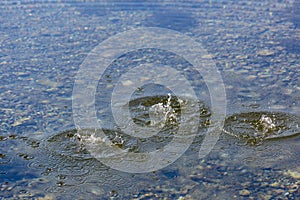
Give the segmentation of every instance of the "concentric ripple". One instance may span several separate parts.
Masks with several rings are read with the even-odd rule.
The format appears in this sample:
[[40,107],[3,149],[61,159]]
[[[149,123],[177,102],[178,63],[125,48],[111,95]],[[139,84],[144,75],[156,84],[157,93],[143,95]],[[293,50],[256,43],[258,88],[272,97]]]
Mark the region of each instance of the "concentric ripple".
[[88,151],[84,150],[84,149],[79,143],[79,139],[76,135],[77,131],[76,129],[71,129],[73,130],[68,130],[55,135],[50,137],[46,140],[44,145],[45,147],[49,152],[52,156],[64,157],[65,158],[81,160],[92,159]]
[[[199,135],[203,134],[208,125],[211,114],[208,108],[202,102],[193,100],[186,98],[173,96],[169,94],[167,95],[163,95],[145,96],[133,99],[128,102],[130,115],[133,120],[133,122],[139,126],[146,127],[157,127],[159,131],[155,135],[145,138],[136,137],[129,135],[122,131],[122,127],[120,128],[117,127],[113,129],[105,129],[101,130],[105,133],[106,138],[99,137],[98,130],[79,130],[77,136],[83,141],[82,144],[93,145],[96,151],[103,157],[111,156],[111,152],[105,152],[107,145],[118,148],[123,152],[123,151],[136,153],[149,152],[161,149],[172,141],[173,137],[177,137],[176,134],[181,123],[192,123],[181,118],[181,114],[182,110],[181,105],[188,105],[192,108],[189,108],[190,112],[188,114],[194,118],[198,116],[199,119],[195,120],[196,125],[199,127]],[[196,135],[189,134],[189,130],[186,130],[188,137],[193,137]]]
[[235,137],[246,140],[247,143],[256,145],[262,143],[264,140],[295,136],[300,133],[300,117],[295,115],[279,112],[251,112],[247,113],[243,113],[235,114],[231,116],[227,117],[225,121],[224,132]]

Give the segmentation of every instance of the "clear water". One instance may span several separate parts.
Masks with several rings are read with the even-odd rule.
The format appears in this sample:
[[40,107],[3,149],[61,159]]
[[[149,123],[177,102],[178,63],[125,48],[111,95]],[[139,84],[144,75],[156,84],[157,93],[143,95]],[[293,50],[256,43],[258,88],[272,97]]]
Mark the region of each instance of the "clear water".
[[[4,199],[36,199],[40,197],[59,199],[156,199],[177,199],[181,197],[193,199],[249,199],[299,199],[299,168],[300,148],[299,144],[300,78],[300,3],[292,0],[276,1],[153,1],[149,2],[135,1],[47,1],[39,2],[20,0],[22,1],[1,1],[0,6],[0,178],[1,188],[0,197]],[[116,127],[109,109],[112,90],[122,75],[137,66],[147,63],[154,63],[171,66],[180,71],[189,79],[203,107],[199,106],[201,127],[190,148],[178,160],[167,167],[150,173],[134,174],[117,171],[106,166],[92,156],[79,141],[72,116],[72,94],[76,73],[92,49],[105,40],[119,33],[139,27],[159,27],[175,30],[200,42],[216,65],[222,76],[226,91],[227,111],[231,132],[238,133],[242,138],[223,133],[210,154],[202,159],[196,159],[207,128],[214,125],[209,124],[211,102],[208,88],[202,76],[183,58],[172,52],[150,48],[128,52],[117,59],[106,70],[97,87],[95,103],[98,118],[106,123],[104,128],[109,139],[119,147],[134,152],[141,152],[160,148],[169,143],[171,136],[169,128],[148,140],[138,140],[128,137],[122,138],[122,134]],[[154,117],[143,111],[134,100],[139,98],[143,103],[148,101],[143,96],[152,97],[146,107],[165,102],[172,91],[160,85],[149,85],[132,93],[131,115],[137,124],[147,127]],[[260,126],[261,116],[275,113],[275,118],[279,119],[284,128],[280,130],[272,127],[265,129]],[[244,140],[249,135],[256,134],[253,130],[285,136],[252,143]],[[172,108],[181,116],[175,100]]]

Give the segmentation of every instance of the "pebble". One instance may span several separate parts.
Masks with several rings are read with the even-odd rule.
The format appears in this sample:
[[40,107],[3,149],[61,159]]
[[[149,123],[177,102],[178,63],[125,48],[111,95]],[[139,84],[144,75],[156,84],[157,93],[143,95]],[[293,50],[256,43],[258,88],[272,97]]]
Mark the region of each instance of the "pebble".
[[246,55],[238,55],[234,58],[239,59],[247,59],[249,57]]
[[299,182],[298,184],[296,183],[289,186],[289,189],[290,187],[289,192],[292,193],[297,192],[300,186],[299,187]]
[[300,167],[296,169],[298,170],[297,171],[289,170],[283,174],[288,175],[296,179],[300,179]]
[[13,123],[15,124],[11,125],[14,126],[14,127],[19,125],[26,121],[30,120],[30,117],[25,117],[20,119],[19,119]]
[[129,86],[133,84],[133,82],[129,80],[125,80],[127,81],[122,82],[123,86]]
[[272,195],[268,194],[266,194],[259,197],[263,200],[268,200],[272,199]]
[[54,198],[50,195],[47,194],[45,197],[38,197],[37,200],[53,200]]
[[275,187],[279,186],[279,183],[277,182],[273,182],[275,183],[271,183],[270,186]]
[[281,194],[285,191],[282,189],[277,189],[273,191],[277,194]]
[[257,52],[257,55],[262,56],[269,56],[274,55],[275,52],[270,50],[268,50],[264,49],[266,50],[261,50]]
[[240,189],[239,194],[242,196],[249,196],[251,193],[249,190],[245,189],[241,190]]

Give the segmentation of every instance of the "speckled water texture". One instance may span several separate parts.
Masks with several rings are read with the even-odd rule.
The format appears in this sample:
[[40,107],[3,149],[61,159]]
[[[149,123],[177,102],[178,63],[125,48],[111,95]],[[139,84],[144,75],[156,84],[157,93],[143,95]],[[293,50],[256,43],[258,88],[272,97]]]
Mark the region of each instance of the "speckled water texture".
[[[62,1],[58,2],[48,1],[37,3],[33,1],[0,1],[0,166],[0,199],[267,199],[300,199],[300,138],[299,133],[300,95],[300,3],[292,0],[264,1],[153,1],[149,2],[133,1]],[[193,38],[202,44],[209,53],[206,57],[214,61],[223,78],[227,96],[227,117],[224,130],[211,153],[203,159],[196,159],[206,130],[210,125],[210,97],[206,86],[202,78],[185,59],[172,53],[156,49],[145,49],[127,53],[113,62],[99,83],[96,98],[97,117],[106,122],[104,129],[115,145],[138,152],[160,147],[168,142],[168,132],[162,132],[160,136],[149,141],[141,141],[124,137],[125,143],[120,143],[116,134],[121,134],[113,122],[111,113],[107,107],[110,101],[112,89],[122,74],[140,64],[149,62],[172,66],[179,70],[190,80],[199,98],[201,114],[199,133],[186,153],[170,166],[154,172],[142,174],[131,174],[111,169],[92,157],[81,143],[76,132],[72,116],[72,90],[76,73],[89,52],[101,42],[118,33],[135,28],[152,26],[172,29]],[[140,123],[149,124],[149,116],[138,109],[138,104],[133,100],[131,104],[133,118]],[[167,88],[149,87],[144,94],[165,95],[170,92]],[[267,129],[262,128],[260,120],[263,115],[269,117],[275,124],[279,124],[280,128],[274,128],[270,125]],[[260,131],[268,135],[258,142],[251,141]],[[145,91],[141,87],[135,94]],[[271,133],[277,137],[268,139]],[[176,111],[180,118],[180,109]],[[157,94],[158,90],[166,93]]]

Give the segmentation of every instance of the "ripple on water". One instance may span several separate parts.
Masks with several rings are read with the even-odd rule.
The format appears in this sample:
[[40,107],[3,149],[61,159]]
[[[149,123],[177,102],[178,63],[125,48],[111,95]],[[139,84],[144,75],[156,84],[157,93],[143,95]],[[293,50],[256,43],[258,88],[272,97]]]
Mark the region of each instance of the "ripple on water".
[[92,162],[96,162],[87,150],[86,150],[79,144],[77,136],[75,135],[77,131],[76,129],[65,131],[50,137],[43,142],[43,147],[47,152],[49,156],[50,160],[56,160],[54,161],[62,160],[58,163],[59,167],[57,167],[57,171],[62,174],[67,175],[83,175],[88,173],[89,169],[85,167]]
[[135,190],[132,186],[134,181],[129,181],[132,177],[129,175],[115,171],[106,166],[93,157],[82,145],[77,135],[78,130],[74,129],[62,132],[46,138],[40,143],[39,150],[40,156],[29,164],[28,167],[42,171],[44,171],[40,174],[50,182],[45,185],[40,187],[39,189],[43,189],[46,193],[50,193],[58,199],[62,198],[63,200],[62,191],[63,191],[69,195],[73,194],[75,199],[79,198],[83,198],[88,195],[96,198],[100,195],[109,197],[110,195],[109,191],[114,190],[118,191],[120,195],[126,192],[124,188]]
[[[144,132],[154,127],[157,128],[157,133],[146,138],[132,136],[122,130],[123,127],[111,129],[104,129],[101,131],[105,133],[106,138],[101,137],[100,135],[101,130],[82,130],[77,134],[84,144],[88,144],[90,148],[96,151],[98,156],[105,157],[109,156],[111,152],[104,153],[106,148],[100,148],[101,144],[106,144],[117,147],[123,150],[136,153],[149,152],[159,149],[161,149],[169,143],[176,135],[180,126],[184,123],[192,124],[185,130],[187,137],[195,136],[193,132],[188,129],[191,127],[196,126],[200,128],[199,132],[204,132],[208,125],[211,113],[205,104],[197,100],[190,99],[189,97],[177,97],[170,94],[166,95],[160,95],[140,97],[131,100],[125,107],[124,112],[126,112],[127,105],[129,107],[130,117],[136,125],[145,128],[143,129],[134,129],[135,134],[139,135],[140,131]],[[182,117],[182,112],[183,112],[190,117]],[[128,118],[124,117],[123,121],[128,122]],[[190,109],[186,109],[187,105]]]
[[266,140],[273,139],[277,139],[287,137],[291,137],[296,135],[300,133],[300,117],[295,115],[286,113],[278,112],[267,112],[264,111],[260,112],[255,112],[243,113],[235,114],[226,118],[224,128],[224,132],[228,134],[247,141],[247,143],[256,145],[261,143]]

